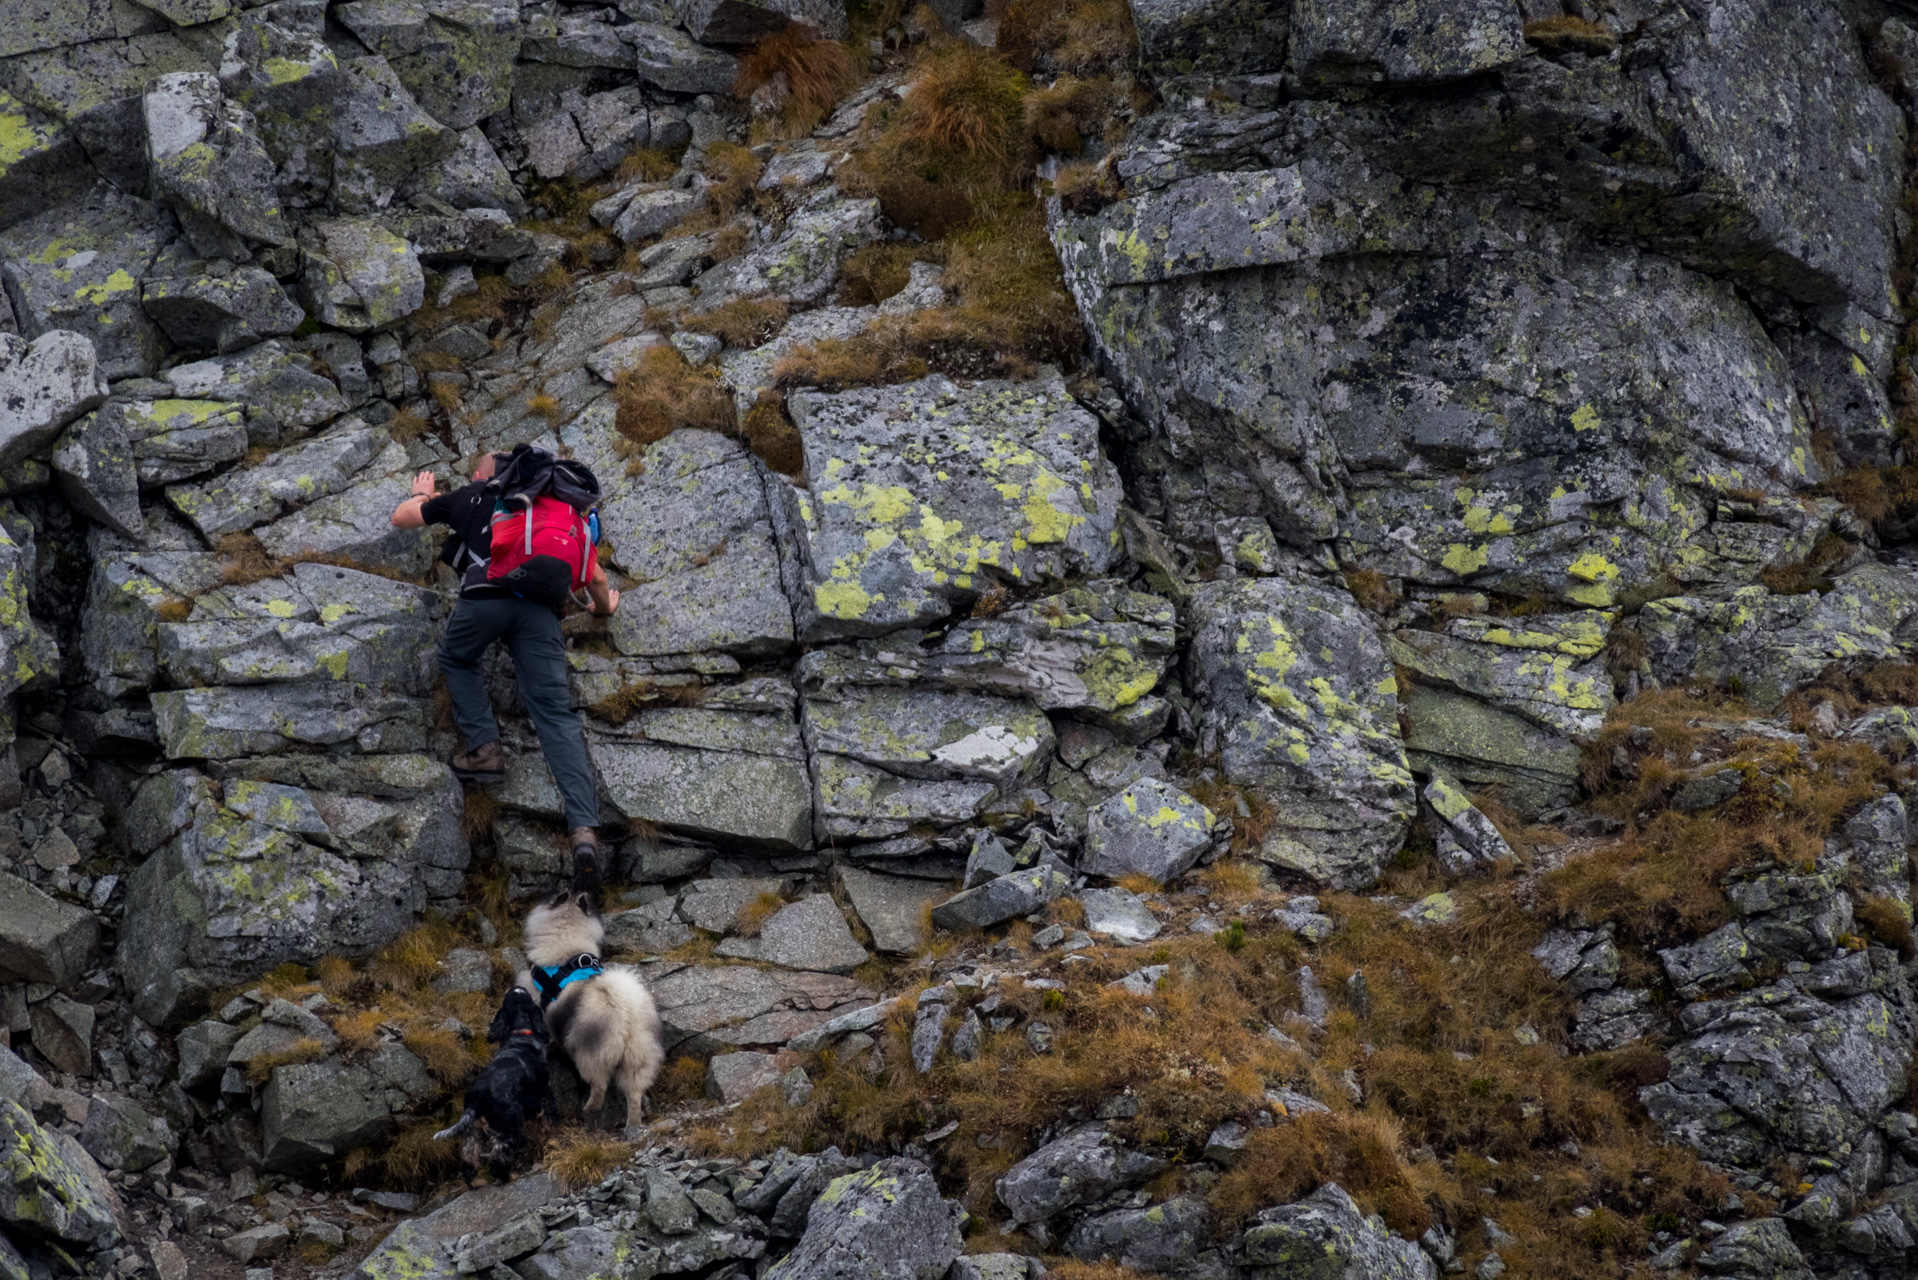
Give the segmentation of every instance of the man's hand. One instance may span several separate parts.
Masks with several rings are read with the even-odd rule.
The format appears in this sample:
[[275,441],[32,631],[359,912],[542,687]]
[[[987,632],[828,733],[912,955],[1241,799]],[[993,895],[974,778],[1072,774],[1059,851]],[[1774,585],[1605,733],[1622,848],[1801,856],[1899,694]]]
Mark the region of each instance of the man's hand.
[[591,590],[592,584],[589,584],[589,592],[594,596],[588,611],[597,616],[610,616],[616,611],[621,594],[618,590],[607,587],[605,592],[606,596],[604,603],[598,598],[598,593]]
[[437,494],[437,480],[432,471],[422,471],[412,480],[411,496],[400,504],[393,513],[390,523],[397,528],[422,528],[425,522],[422,513],[423,506]]

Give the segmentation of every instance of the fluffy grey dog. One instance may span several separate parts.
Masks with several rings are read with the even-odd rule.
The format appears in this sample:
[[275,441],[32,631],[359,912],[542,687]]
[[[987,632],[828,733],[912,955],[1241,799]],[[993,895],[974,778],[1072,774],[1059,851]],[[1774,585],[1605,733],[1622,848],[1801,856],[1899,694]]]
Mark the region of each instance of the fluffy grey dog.
[[598,959],[605,931],[589,892],[566,891],[532,909],[526,921],[523,941],[530,969],[518,976],[520,985],[539,992],[549,1030],[590,1089],[585,1111],[596,1114],[603,1108],[608,1086],[616,1080],[627,1101],[629,1124],[639,1121],[645,1094],[657,1077],[664,1057],[657,1011],[653,999],[635,971],[623,966],[605,967]]

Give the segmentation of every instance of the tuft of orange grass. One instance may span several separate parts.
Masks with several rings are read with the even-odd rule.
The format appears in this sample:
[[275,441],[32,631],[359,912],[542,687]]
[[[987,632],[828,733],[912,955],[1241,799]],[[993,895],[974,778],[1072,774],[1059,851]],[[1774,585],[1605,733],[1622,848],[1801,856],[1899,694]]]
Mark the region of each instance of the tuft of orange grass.
[[762,88],[783,80],[786,97],[780,109],[781,134],[797,138],[811,132],[833,109],[858,80],[852,54],[843,44],[821,37],[803,23],[792,23],[782,30],[755,43],[742,53],[732,93],[743,100]]
[[620,1142],[577,1128],[570,1128],[562,1131],[549,1140],[544,1156],[544,1167],[571,1192],[598,1182],[630,1159],[636,1148],[631,1144]]
[[735,932],[742,937],[757,937],[766,920],[788,904],[778,893],[764,892],[740,908],[735,921]]

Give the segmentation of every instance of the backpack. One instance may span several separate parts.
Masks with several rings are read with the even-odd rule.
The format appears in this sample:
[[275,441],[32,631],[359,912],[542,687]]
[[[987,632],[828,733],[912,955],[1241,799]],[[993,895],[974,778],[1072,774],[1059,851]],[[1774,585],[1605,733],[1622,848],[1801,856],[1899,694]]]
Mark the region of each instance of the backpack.
[[600,484],[589,468],[575,461],[559,459],[543,449],[521,443],[487,485],[495,500],[491,529],[491,550],[486,570],[486,581],[560,612],[574,592],[583,589],[592,575],[596,538],[596,507],[600,494]]

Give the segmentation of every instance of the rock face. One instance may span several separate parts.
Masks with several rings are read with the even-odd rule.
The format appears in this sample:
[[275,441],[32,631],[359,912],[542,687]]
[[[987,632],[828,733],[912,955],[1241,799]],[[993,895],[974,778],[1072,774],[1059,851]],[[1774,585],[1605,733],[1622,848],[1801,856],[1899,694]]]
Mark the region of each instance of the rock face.
[[821,481],[813,493],[778,487],[783,538],[791,540],[798,566],[793,604],[806,638],[870,635],[937,620],[996,581],[1040,582],[1103,572],[1117,553],[1118,478],[1099,450],[1096,421],[1072,400],[1061,383],[983,384],[967,390],[939,376],[903,387],[793,396],[788,405],[804,442],[806,470]]
[[[1630,1124],[1710,1163],[1740,1199],[1690,1203],[1647,1257],[1657,1272],[1891,1280],[1913,1273],[1918,1229],[1909,823],[1918,629],[1910,222],[1918,40],[1904,0],[1143,0],[1079,7],[936,0],[857,40],[857,80],[805,136],[792,135],[857,12],[838,0],[19,0],[0,23],[0,1031],[0,1275],[187,1276],[208,1240],[241,1267],[333,1255],[368,1280],[830,1277],[1038,1280],[1037,1258],[959,1254],[963,1216],[928,1172],[994,1159],[1000,1214],[1045,1252],[1187,1280],[1476,1276],[1523,1268],[1489,1204],[1409,1244],[1335,1186],[1224,1222],[1206,1188],[1321,1103],[1281,1087],[1200,1134],[1162,1126],[1163,1095],[1069,1098],[1017,1131],[979,1132],[940,1097],[1027,1052],[1039,1077],[1084,1062],[1085,998],[1155,1021],[1213,966],[1286,959],[1262,1052],[1309,1058],[1395,1007],[1396,965],[1346,964],[1365,931],[1465,958],[1489,897],[1557,913],[1530,942],[1540,1017],[1460,1054],[1560,1053],[1642,1086]],[[498,786],[460,788],[433,654],[454,597],[433,534],[390,521],[423,470],[445,485],[521,442],[565,452],[600,477],[601,560],[625,604],[563,623],[565,672],[601,794],[606,952],[653,992],[674,1067],[758,1134],[842,1124],[840,1076],[921,1092],[929,1107],[842,1151],[708,1159],[633,1115],[632,1158],[577,1193],[532,1174],[366,1232],[398,1199],[334,1195],[450,1105],[491,1001],[525,958],[492,931],[568,879],[565,812],[504,659],[485,666],[511,766]],[[875,172],[874,132],[917,121],[958,63],[994,67],[1037,182],[982,199],[933,151]],[[1552,907],[1536,880],[1693,822],[1789,854],[1674,890],[1686,910],[1643,930],[1602,893]],[[345,969],[417,970],[417,1008],[373,1010]],[[1398,1110],[1393,1083],[1362,1063],[1329,1078],[1368,1114]],[[1508,1099],[1528,1142],[1571,1138],[1547,1100]],[[1245,1076],[1200,1046],[1155,1088]],[[1064,281],[1029,244],[1036,188]],[[789,63],[741,102],[738,79]]]
[[1273,865],[1334,885],[1367,884],[1402,840],[1413,806],[1413,785],[1397,725],[1396,680],[1372,629],[1350,597],[1315,583],[1262,580],[1206,586],[1194,599],[1195,632],[1188,660],[1191,679],[1204,696],[1203,733],[1208,748],[1219,752],[1228,779],[1270,796],[1281,816],[1259,854]]
[[15,1100],[0,1098],[0,1220],[11,1229],[43,1234],[70,1245],[95,1246],[110,1244],[119,1236],[115,1197],[98,1168],[75,1140],[41,1127]]
[[867,1171],[843,1175],[829,1184],[812,1207],[798,1247],[767,1274],[780,1280],[819,1280],[856,1274],[931,1280],[940,1280],[959,1253],[962,1211],[956,1203],[942,1199],[929,1170],[913,1160],[883,1159]]
[[129,883],[126,939],[119,958],[134,1007],[151,1022],[170,1022],[191,1015],[208,990],[267,970],[287,960],[340,951],[368,952],[407,929],[428,900],[456,890],[469,853],[460,829],[459,791],[447,767],[425,757],[400,755],[329,764],[319,757],[266,758],[225,783],[223,803],[214,799],[206,776],[190,769],[161,774],[142,787],[129,822],[150,855]]

